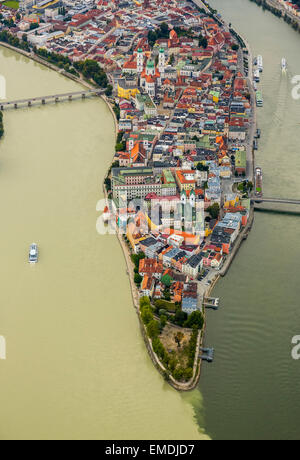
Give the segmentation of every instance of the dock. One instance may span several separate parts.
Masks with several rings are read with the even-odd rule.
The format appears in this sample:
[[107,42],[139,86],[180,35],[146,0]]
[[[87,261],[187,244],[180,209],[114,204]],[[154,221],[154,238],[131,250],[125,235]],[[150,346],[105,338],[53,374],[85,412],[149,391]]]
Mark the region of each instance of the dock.
[[213,309],[214,310],[218,310],[219,308],[220,299],[219,298],[207,297],[205,298],[204,299],[203,304],[205,308]]
[[214,359],[214,348],[200,348],[200,352],[204,353],[198,357],[201,358],[199,359],[206,361],[210,363],[212,363]]

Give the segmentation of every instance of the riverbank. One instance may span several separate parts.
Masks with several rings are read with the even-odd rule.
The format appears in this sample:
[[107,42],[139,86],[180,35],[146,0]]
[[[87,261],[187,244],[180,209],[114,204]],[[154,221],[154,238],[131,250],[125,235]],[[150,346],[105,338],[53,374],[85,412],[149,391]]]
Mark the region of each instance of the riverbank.
[[282,4],[280,4],[278,0],[250,0],[250,1],[255,3],[259,6],[266,10],[270,11],[273,14],[281,19],[281,18],[287,23],[292,26],[292,28],[300,33],[300,18],[295,15],[287,10]]

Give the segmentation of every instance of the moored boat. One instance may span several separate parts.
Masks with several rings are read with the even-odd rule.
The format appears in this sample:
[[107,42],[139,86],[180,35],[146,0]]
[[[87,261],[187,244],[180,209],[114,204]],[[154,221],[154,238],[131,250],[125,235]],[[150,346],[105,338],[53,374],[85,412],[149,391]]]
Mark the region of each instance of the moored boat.
[[262,72],[263,70],[263,59],[261,55],[260,54],[257,58],[257,65],[259,72]]
[[255,194],[256,196],[261,198],[263,196],[262,183],[263,178],[262,173],[262,169],[259,167],[258,166],[255,170]]
[[263,100],[262,93],[261,91],[257,91],[256,94],[256,103],[257,107],[263,107]]
[[254,71],[254,82],[258,82],[256,83],[260,82],[260,74],[259,70],[255,70],[257,71]]

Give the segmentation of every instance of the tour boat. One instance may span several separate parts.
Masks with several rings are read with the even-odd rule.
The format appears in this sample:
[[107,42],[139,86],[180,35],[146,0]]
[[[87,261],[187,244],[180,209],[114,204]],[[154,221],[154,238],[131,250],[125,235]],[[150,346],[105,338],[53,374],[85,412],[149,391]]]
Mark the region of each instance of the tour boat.
[[262,187],[263,180],[262,169],[258,167],[255,170],[255,194],[257,197],[261,197],[263,196]]
[[260,54],[257,58],[257,65],[259,72],[262,72],[263,70],[263,59],[261,55]]
[[38,248],[36,244],[34,243],[32,244],[31,244],[29,252],[29,263],[37,263],[38,259]]
[[261,91],[257,91],[256,94],[256,103],[257,107],[263,107],[263,100],[262,93]]
[[287,63],[285,58],[283,58],[282,57],[281,66],[282,71],[286,71],[287,69]]

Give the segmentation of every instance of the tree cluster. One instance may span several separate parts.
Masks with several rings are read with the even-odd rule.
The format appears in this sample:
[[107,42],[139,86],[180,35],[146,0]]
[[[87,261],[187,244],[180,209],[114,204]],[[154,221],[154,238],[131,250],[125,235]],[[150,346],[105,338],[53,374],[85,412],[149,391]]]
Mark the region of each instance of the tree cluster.
[[169,33],[170,33],[169,29],[168,24],[164,23],[162,23],[159,28],[154,31],[151,31],[151,29],[148,33],[148,41],[150,46],[153,47],[156,41],[161,38],[169,38]]
[[220,205],[218,203],[214,203],[213,205],[207,208],[207,210],[212,218],[215,219],[217,219],[219,217],[220,211]]
[[74,67],[87,79],[92,79],[99,87],[103,88],[107,88],[108,84],[108,79],[106,74],[104,70],[102,69],[97,61],[91,59],[87,59],[87,60],[74,63]]
[[15,47],[26,51],[30,51],[30,47],[29,47],[28,43],[24,42],[23,40],[19,40],[16,36],[14,36],[7,31],[5,30],[0,32],[0,41],[6,43],[10,44],[10,45]]

